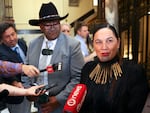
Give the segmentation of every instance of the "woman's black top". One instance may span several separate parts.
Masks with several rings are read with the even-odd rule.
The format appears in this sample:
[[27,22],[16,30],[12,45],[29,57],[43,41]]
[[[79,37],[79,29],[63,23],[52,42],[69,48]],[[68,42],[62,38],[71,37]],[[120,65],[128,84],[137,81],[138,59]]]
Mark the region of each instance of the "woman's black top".
[[130,61],[123,61],[121,68],[123,72],[122,76],[120,77],[116,80],[113,78],[109,80],[106,84],[97,84],[92,80],[89,77],[89,75],[97,64],[100,63],[98,60],[96,60],[85,64],[85,65],[82,70],[81,81],[81,83],[83,83],[87,85],[88,91],[87,89],[87,94],[85,98],[84,102],[81,108],[80,113],[141,113],[145,103],[148,93],[148,85],[144,70],[141,65],[136,64]]

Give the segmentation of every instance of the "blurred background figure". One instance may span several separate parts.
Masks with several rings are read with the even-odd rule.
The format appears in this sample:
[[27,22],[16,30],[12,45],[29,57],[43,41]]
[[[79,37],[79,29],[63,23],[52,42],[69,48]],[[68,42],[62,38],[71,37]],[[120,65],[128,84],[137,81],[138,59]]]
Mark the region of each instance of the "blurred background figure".
[[110,25],[113,25],[116,29],[118,33],[118,5],[117,0],[105,0],[105,17],[107,21]]
[[75,23],[74,30],[75,39],[79,41],[81,45],[81,50],[84,57],[84,61],[87,62],[91,61],[92,60],[93,60],[96,55],[96,54],[93,49],[92,39],[90,38],[89,33],[88,26],[85,22],[81,21],[79,21]]
[[65,34],[69,36],[71,36],[71,28],[70,24],[66,23],[62,23],[61,26],[61,31]]

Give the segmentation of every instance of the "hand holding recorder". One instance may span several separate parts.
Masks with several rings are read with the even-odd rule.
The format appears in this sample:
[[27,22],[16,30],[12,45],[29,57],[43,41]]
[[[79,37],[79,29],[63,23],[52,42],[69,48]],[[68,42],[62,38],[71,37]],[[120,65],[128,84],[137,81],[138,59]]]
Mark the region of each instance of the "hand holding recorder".
[[[36,89],[35,93],[39,95],[35,96],[29,96],[26,98],[30,101],[36,101],[40,104],[41,104],[45,103],[49,101],[48,98],[49,96],[46,94],[44,93],[51,89],[57,86],[57,84],[52,84],[49,86],[47,85],[40,88]],[[35,86],[39,86],[35,83],[31,85],[33,86],[31,87]]]

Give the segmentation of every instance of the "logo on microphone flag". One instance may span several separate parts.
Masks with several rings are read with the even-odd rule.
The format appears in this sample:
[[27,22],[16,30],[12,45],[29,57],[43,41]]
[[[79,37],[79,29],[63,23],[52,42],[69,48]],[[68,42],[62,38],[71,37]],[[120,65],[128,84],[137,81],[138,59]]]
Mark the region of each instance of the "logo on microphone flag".
[[87,91],[86,85],[82,84],[77,84],[73,89],[68,98],[66,103],[64,107],[64,113],[78,113],[81,108],[83,102],[85,98]]

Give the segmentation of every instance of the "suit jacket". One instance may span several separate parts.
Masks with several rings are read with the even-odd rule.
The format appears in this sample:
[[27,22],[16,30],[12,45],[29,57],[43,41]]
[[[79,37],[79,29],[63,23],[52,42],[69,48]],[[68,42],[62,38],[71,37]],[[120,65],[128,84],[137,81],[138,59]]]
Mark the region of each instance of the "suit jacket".
[[[49,96],[56,96],[56,98],[62,106],[59,108],[62,112],[62,108],[69,94],[74,86],[79,83],[80,79],[81,68],[83,67],[84,63],[83,57],[82,54],[80,47],[80,43],[78,42],[74,39],[70,38],[65,35],[61,33],[59,36],[54,49],[51,60],[52,61],[48,64],[55,64],[59,62],[62,62],[62,71],[55,72],[48,75],[48,84],[50,85],[56,82],[57,86],[51,89],[49,94],[51,95]],[[41,49],[44,38],[44,36],[43,35],[33,40],[29,45],[29,46],[27,54],[27,63],[35,66],[38,67],[39,60],[40,54]],[[33,83],[35,80],[35,78],[34,78],[30,80],[28,78],[28,86],[31,80]]]
[[[0,43],[0,60],[10,61],[16,63],[20,63],[20,59],[18,57],[17,53],[15,52],[9,47],[2,43],[1,45]],[[4,81],[2,81],[8,84],[10,84],[14,81],[18,81],[21,82],[21,74],[17,74],[16,76],[8,77],[2,77]],[[17,97],[19,98],[15,97],[8,97],[6,101],[11,104],[11,103],[14,104],[21,103],[23,99],[23,97]],[[18,39],[18,45],[20,46],[26,56],[27,49],[27,46],[24,40],[20,39]]]

